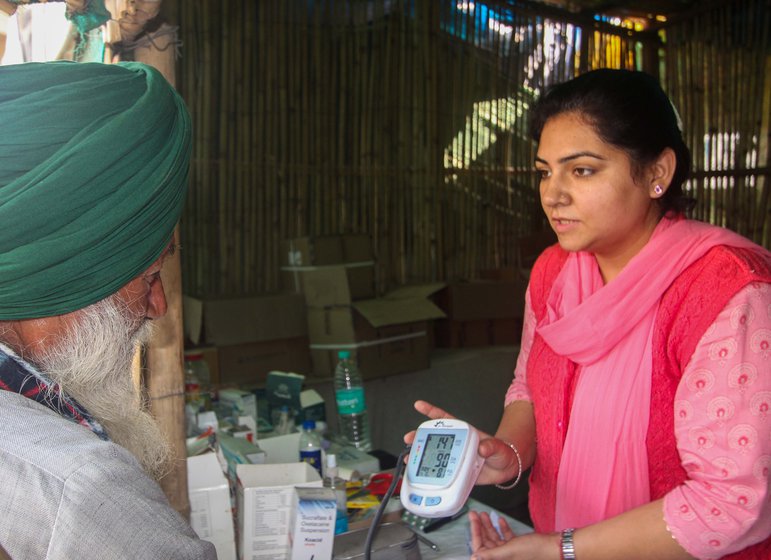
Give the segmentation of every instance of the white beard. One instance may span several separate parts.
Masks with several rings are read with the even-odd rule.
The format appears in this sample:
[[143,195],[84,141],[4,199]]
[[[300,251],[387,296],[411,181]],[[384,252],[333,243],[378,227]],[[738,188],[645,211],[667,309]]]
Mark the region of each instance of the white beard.
[[114,295],[74,313],[72,324],[66,334],[35,358],[36,364],[51,380],[59,385],[64,393],[73,397],[98,421],[102,424],[112,440],[132,453],[139,461],[148,474],[158,480],[168,473],[171,463],[171,449],[154,419],[147,411],[141,394],[133,381],[131,373],[132,360],[138,347],[150,338],[153,323],[143,318],[132,316],[118,297]]

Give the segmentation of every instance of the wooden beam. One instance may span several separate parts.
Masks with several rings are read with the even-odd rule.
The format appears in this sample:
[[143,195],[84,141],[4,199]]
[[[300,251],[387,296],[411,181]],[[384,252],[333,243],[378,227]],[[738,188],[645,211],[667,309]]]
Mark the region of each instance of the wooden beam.
[[[158,321],[155,335],[145,351],[145,383],[149,399],[151,412],[158,422],[173,449],[174,459],[172,470],[160,483],[172,506],[184,516],[189,519],[190,505],[188,495],[184,416],[184,389],[181,269],[179,251],[167,260],[162,272],[162,276],[168,307],[167,315]],[[171,44],[177,40],[176,35],[163,27],[159,31],[160,38],[135,49],[134,60],[148,64],[160,70],[171,85],[175,87],[175,50]],[[179,239],[179,227],[175,232],[175,244]]]

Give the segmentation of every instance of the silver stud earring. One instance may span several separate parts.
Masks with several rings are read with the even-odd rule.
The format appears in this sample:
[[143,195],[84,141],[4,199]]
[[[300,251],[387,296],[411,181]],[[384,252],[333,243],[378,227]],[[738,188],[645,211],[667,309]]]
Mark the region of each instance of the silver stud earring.
[[657,184],[654,188],[654,192],[657,196],[661,196],[662,195],[664,191],[661,185]]

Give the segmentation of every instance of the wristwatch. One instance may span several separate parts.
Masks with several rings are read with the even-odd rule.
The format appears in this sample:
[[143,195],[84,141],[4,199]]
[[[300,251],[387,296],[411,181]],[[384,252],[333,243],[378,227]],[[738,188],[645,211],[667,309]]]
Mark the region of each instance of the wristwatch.
[[561,536],[561,560],[576,560],[573,534],[575,530],[574,528],[563,529]]

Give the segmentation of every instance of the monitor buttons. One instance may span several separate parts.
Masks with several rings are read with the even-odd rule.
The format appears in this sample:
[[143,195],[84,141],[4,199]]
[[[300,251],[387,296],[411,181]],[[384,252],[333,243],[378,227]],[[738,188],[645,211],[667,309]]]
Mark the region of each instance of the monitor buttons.
[[437,496],[435,497],[426,497],[426,501],[425,504],[427,507],[430,506],[435,506],[440,504],[441,502],[441,497]]
[[419,505],[422,503],[423,497],[419,495],[410,493],[412,494],[409,495],[409,500],[411,504]]

